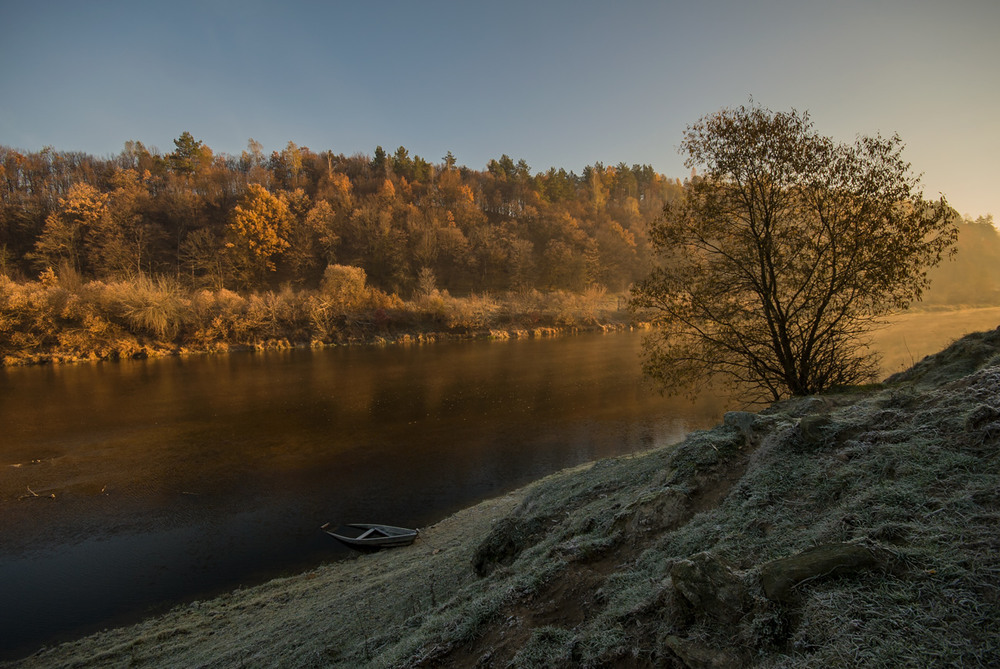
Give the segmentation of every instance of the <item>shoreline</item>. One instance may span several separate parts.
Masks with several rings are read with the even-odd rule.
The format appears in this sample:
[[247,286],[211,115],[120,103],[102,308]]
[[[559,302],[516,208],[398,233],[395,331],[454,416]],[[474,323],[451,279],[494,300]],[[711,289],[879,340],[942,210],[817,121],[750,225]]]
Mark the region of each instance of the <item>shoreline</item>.
[[[270,623],[256,620],[267,609],[276,609],[303,625],[322,610],[340,609],[348,611],[341,622],[340,631],[349,635],[353,643],[364,644],[366,622],[371,616],[389,616],[397,601],[379,602],[367,596],[365,612],[353,609],[348,601],[357,594],[343,592],[344,584],[366,581],[365,592],[383,592],[386,582],[403,577],[415,584],[409,605],[436,605],[452,597],[462,587],[476,578],[468,567],[473,557],[476,538],[487,535],[494,524],[514,511],[534,489],[548,481],[593,467],[596,461],[560,470],[506,493],[479,502],[450,514],[422,529],[414,544],[400,549],[358,553],[350,558],[326,563],[307,571],[280,577],[204,599],[174,605],[165,611],[133,622],[39,648],[28,655],[0,661],[0,668],[26,667],[118,665],[125,660],[125,650],[151,642],[158,643],[174,637],[196,637],[204,643],[220,633],[252,634],[255,628],[270,628]],[[160,657],[155,666],[197,666]],[[211,611],[224,611],[234,617],[226,622],[224,630],[218,629],[219,615]],[[52,654],[83,655],[70,660],[60,660]],[[317,601],[316,590],[327,590],[329,595]],[[109,651],[95,649],[110,646]]]
[[[426,345],[442,342],[547,338],[580,334],[634,331],[649,331],[653,326],[649,321],[632,319],[602,318],[590,323],[584,323],[502,327],[498,326],[468,329],[440,330],[402,327],[395,331],[376,333],[352,334],[346,331],[337,336],[320,340],[291,337],[262,338],[254,343],[215,341],[201,346],[188,344],[170,344],[147,337],[125,338],[83,351],[70,347],[38,353],[0,356],[0,368],[28,367],[96,362],[115,362],[146,359],[234,353],[364,346]],[[918,351],[934,352],[955,339],[946,333],[953,328],[929,327],[927,333],[901,332],[902,325],[911,320],[966,314],[969,327],[981,327],[981,315],[995,313],[1000,321],[1000,305],[970,306],[922,306],[887,316],[884,325],[872,330],[872,340],[874,345],[900,345]],[[884,361],[883,374],[903,370],[917,361],[913,354]],[[907,333],[915,341],[907,343]]]
[[100,362],[116,362],[160,358],[301,349],[319,349],[360,346],[426,345],[441,342],[488,340],[535,339],[593,333],[609,333],[650,329],[650,324],[618,321],[586,325],[545,326],[530,328],[485,328],[468,332],[424,331],[412,330],[366,336],[352,336],[332,341],[313,340],[309,341],[286,338],[265,339],[253,344],[243,344],[222,342],[203,347],[177,346],[148,342],[127,348],[135,350],[124,356],[119,348],[101,353],[93,351],[88,354],[55,351],[25,356],[7,356],[0,359],[0,367],[25,367]]
[[221,288],[214,290],[185,288],[173,280],[143,277],[119,283],[83,282],[79,277],[62,279],[50,272],[34,282],[18,282],[0,274],[0,366],[48,363],[149,358],[196,353],[399,342],[498,337],[547,336],[560,330],[626,328],[636,320],[625,308],[625,296],[599,287],[577,292],[535,290],[453,297],[446,291],[431,290],[407,300],[364,285],[362,270],[360,280],[348,290],[341,286],[318,291],[285,286],[279,291],[238,293]]
[[261,351],[277,351],[308,348],[315,349],[336,348],[346,346],[404,346],[489,339],[499,341],[514,339],[537,339],[581,334],[621,332],[650,329],[649,323],[618,320],[586,325],[559,325],[532,327],[486,328],[463,332],[404,330],[398,332],[344,337],[332,340],[301,340],[285,337],[267,338],[251,344],[241,343],[215,342],[206,346],[172,345],[154,341],[136,342],[126,340],[109,344],[104,351],[92,350],[85,353],[69,350],[58,350],[26,355],[7,355],[0,358],[0,367],[29,367],[97,362],[115,362],[201,355],[220,355]]
[[[735,667],[784,660],[783,666],[819,666],[861,643],[875,667],[908,653],[896,666],[919,666],[915,659],[935,652],[956,661],[1000,657],[992,622],[962,646],[934,645],[976,629],[978,609],[957,609],[944,595],[954,590],[987,610],[996,604],[975,597],[997,583],[968,579],[995,574],[995,560],[975,547],[997,540],[983,529],[996,518],[995,446],[999,430],[1000,332],[964,339],[876,389],[785,400],[749,418],[738,414],[678,445],[569,468],[451,515],[425,529],[413,548],[367,555],[176,608],[163,615],[42,650],[2,667],[105,666],[468,666],[487,656],[500,666],[530,649],[570,666],[569,646],[610,663],[631,647],[693,668],[706,654]],[[770,600],[757,581],[817,545],[863,548],[876,556],[876,568],[863,567],[831,582],[821,576],[803,582],[791,601]],[[705,610],[687,601],[678,565],[721,570],[722,585],[739,582],[752,606],[705,594]],[[893,620],[893,634],[865,624],[847,628],[846,620]],[[930,625],[945,610],[964,615],[938,628]],[[752,644],[759,657],[742,657],[732,638]],[[600,636],[614,620],[632,632]],[[906,633],[929,636],[926,649]],[[888,618],[921,611],[922,619]],[[967,537],[965,543],[935,537]]]

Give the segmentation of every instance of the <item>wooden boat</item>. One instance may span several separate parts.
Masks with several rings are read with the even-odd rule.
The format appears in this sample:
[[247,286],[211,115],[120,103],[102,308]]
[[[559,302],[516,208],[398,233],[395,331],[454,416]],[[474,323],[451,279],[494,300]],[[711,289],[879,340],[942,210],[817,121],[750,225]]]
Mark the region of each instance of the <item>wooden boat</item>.
[[332,530],[328,522],[320,528],[328,534],[344,543],[353,547],[370,548],[378,548],[407,545],[413,543],[418,534],[418,530],[377,524],[348,524],[339,526]]

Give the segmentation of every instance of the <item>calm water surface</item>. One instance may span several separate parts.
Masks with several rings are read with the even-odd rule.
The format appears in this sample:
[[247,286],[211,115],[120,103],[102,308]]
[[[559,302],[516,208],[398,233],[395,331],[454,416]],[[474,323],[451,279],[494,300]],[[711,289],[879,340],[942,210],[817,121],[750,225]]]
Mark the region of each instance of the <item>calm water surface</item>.
[[[716,424],[725,410],[739,406],[721,393],[704,392],[698,403],[663,398],[641,382],[638,333],[522,341],[449,343],[423,347],[355,348],[25,368],[0,368],[0,659],[21,656],[47,644],[136,619],[183,601],[201,598],[353,555],[317,529],[324,522],[374,521],[424,527],[461,508],[571,465],[679,441],[687,431]],[[900,370],[965,333],[997,327],[1000,308],[904,315],[875,338],[886,374]]]
[[639,334],[617,334],[503,342],[468,342],[409,347],[328,349],[0,370],[0,656],[17,657],[46,644],[135,619],[182,601],[200,598],[353,555],[317,529],[323,522],[377,522],[422,527],[462,508],[568,466],[679,441],[688,430],[714,425],[734,402],[706,393],[697,403],[662,397],[642,382],[638,364]]

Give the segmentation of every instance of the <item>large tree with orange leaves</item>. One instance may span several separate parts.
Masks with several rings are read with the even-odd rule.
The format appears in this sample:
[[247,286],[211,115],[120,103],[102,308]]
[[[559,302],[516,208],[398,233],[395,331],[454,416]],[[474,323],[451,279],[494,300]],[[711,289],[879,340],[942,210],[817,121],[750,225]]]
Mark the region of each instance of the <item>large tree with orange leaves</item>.
[[260,184],[249,184],[245,197],[234,208],[229,222],[226,246],[230,251],[233,262],[243,282],[249,284],[261,281],[268,271],[275,271],[274,258],[290,246],[287,240],[291,222],[291,214],[285,197],[271,193]]

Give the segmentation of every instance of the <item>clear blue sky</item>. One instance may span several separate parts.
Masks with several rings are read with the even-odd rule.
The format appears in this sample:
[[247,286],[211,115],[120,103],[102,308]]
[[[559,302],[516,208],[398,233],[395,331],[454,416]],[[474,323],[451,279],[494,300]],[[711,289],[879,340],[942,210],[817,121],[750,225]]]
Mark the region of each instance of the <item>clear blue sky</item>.
[[377,144],[391,151],[400,146],[435,163],[451,150],[459,163],[477,169],[504,153],[540,172],[553,165],[576,171],[593,162],[649,164],[671,178],[689,174],[676,150],[684,128],[705,114],[753,99],[772,109],[810,110],[818,131],[849,142],[858,134],[899,132],[929,197],[942,192],[963,215],[1000,214],[1000,5],[997,0],[888,0],[660,1],[519,0],[264,2],[240,0],[145,2],[0,0],[0,144],[31,151],[47,146],[105,156],[117,154],[130,138],[169,153],[173,139],[188,130],[218,153],[239,154],[253,137],[270,153],[292,141],[313,150],[371,154]]

